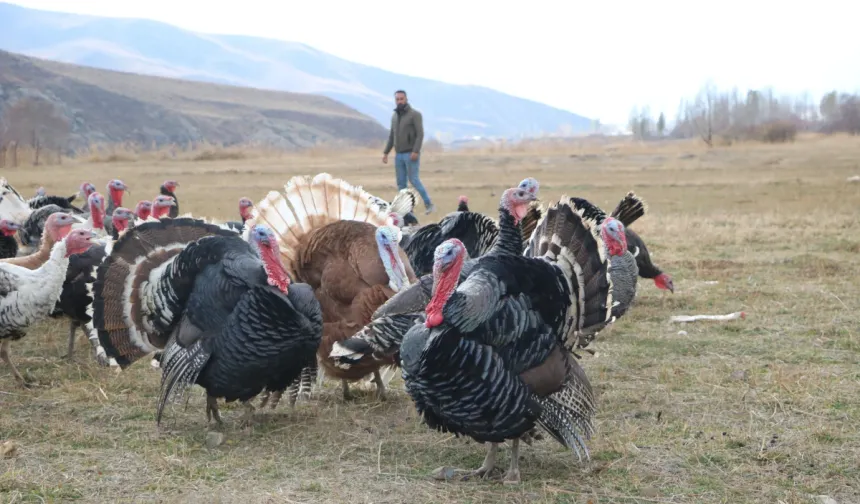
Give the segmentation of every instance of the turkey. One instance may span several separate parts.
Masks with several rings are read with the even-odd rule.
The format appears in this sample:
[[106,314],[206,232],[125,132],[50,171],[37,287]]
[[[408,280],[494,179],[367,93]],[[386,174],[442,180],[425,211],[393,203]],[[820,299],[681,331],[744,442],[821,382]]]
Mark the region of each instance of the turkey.
[[37,194],[36,196],[28,200],[27,202],[30,208],[34,210],[41,208],[48,205],[54,205],[62,209],[62,211],[72,214],[81,214],[85,212],[71,203],[77,199],[78,194],[74,194],[69,197],[43,194]]
[[[19,228],[17,235],[19,241],[21,245],[19,253],[23,255],[27,255],[32,253],[38,248],[41,241],[46,221],[53,213],[70,213],[57,205],[53,204],[49,204],[35,209],[26,220]],[[80,215],[76,215],[77,222],[83,222],[83,218]]]
[[170,217],[170,215],[174,213],[174,209],[178,207],[175,200],[172,196],[164,195],[158,195],[153,201],[150,218],[158,220],[164,217]]
[[5,177],[0,177],[0,219],[5,219],[20,225],[25,222],[32,212],[32,210],[20,194],[10,185]]
[[[156,329],[153,320],[169,314],[158,305],[168,301],[163,299],[154,300],[143,289],[153,271],[170,263],[188,245],[206,236],[238,236],[234,233],[196,219],[185,218],[154,220],[150,218],[148,222],[138,223],[113,244],[111,252],[97,268],[96,279],[92,287],[92,318],[100,343],[109,357],[114,359],[123,370],[140,358],[164,347],[169,337],[164,329],[165,321]],[[132,291],[126,294],[126,282]]]
[[644,215],[647,210],[647,206],[644,200],[630,190],[619,203],[609,216],[617,218],[624,225],[627,244],[628,249],[636,260],[639,277],[653,280],[656,286],[662,290],[668,290],[674,294],[674,286],[671,277],[652,263],[649,252],[643,240],[630,227],[634,222]]
[[0,259],[16,257],[18,252],[18,243],[15,236],[20,228],[18,225],[13,222],[4,219],[0,221]]
[[674,294],[674,285],[671,276],[664,272],[652,262],[647,248],[643,240],[632,230],[626,227],[625,232],[628,248],[634,255],[638,269],[638,273],[640,277],[653,280],[656,287],[662,290],[667,290]]
[[10,369],[16,380],[22,385],[26,385],[26,381],[11,361],[9,349],[10,343],[25,336],[27,328],[34,323],[48,317],[52,311],[60,295],[70,255],[86,251],[92,243],[93,233],[88,230],[76,230],[69,232],[70,226],[62,227],[68,235],[63,237],[53,246],[48,261],[34,270],[8,263],[0,263],[0,341],[0,357]]
[[[404,251],[398,245],[400,233],[386,213],[370,201],[370,193],[326,173],[320,173],[313,178],[302,176],[294,177],[286,183],[284,195],[273,190],[256,207],[252,218],[246,222],[246,227],[261,223],[271,227],[279,238],[284,266],[294,280],[310,284],[321,306],[324,324],[322,341],[318,353],[325,375],[341,380],[344,399],[350,399],[349,382],[359,380],[373,373],[379,396],[384,395],[384,384],[378,369],[384,364],[393,364],[393,360],[382,362],[372,359],[361,361],[349,369],[336,368],[327,357],[334,343],[347,338],[370,321],[370,315],[396,292],[417,280]],[[280,397],[275,395],[272,408]],[[315,360],[307,363],[313,369]]]
[[[123,202],[124,194],[128,191],[128,187],[119,179],[113,179],[107,184],[108,196],[107,205],[105,211],[106,216],[111,216],[115,208],[123,206]],[[108,220],[105,224],[105,229],[107,233],[112,233],[112,223]]]
[[630,307],[636,294],[638,270],[635,258],[628,248],[625,231],[625,226],[617,219],[607,215],[597,206],[582,198],[572,197],[570,201],[574,208],[583,215],[596,223],[611,259],[612,268],[611,275],[613,283],[613,301],[612,314],[615,318],[619,318],[625,314]]
[[79,189],[79,193],[84,197],[85,201],[88,200],[89,196],[93,193],[97,192],[97,188],[91,183],[87,181],[81,183]]
[[593,432],[594,396],[588,379],[571,352],[581,332],[591,332],[611,323],[612,290],[608,262],[595,223],[577,213],[564,199],[549,209],[531,239],[526,256],[498,255],[480,257],[467,278],[457,285],[467,255],[463,243],[452,238],[435,249],[433,297],[426,307],[424,320],[412,326],[404,337],[400,351],[403,380],[420,416],[431,429],[466,436],[490,446],[482,466],[473,472],[443,467],[436,470],[435,477],[442,479],[464,476],[487,476],[495,467],[498,444],[512,439],[511,460],[504,481],[508,483],[519,483],[519,440],[530,437],[535,426],[539,426],[565,447],[574,451],[580,459],[589,457],[585,441]]
[[[393,297],[373,314],[371,322],[364,327],[354,336],[335,345],[330,356],[338,367],[349,368],[356,359],[374,356],[383,359],[396,355],[404,334],[412,325],[415,318],[423,312],[431,297],[433,281],[432,273],[421,277],[418,283],[404,290]],[[499,201],[499,229],[498,238],[491,249],[481,257],[496,255],[506,255],[521,256],[524,248],[523,218],[533,211],[537,193],[523,188],[523,183],[518,187],[510,188],[504,191]],[[466,262],[460,279],[463,280],[477,263],[478,258],[471,258]],[[537,188],[537,182],[526,186]]]
[[71,227],[79,222],[70,215],[62,212],[57,212],[48,216],[45,222],[41,240],[38,249],[28,255],[0,259],[0,264],[11,264],[33,270],[38,268],[49,260],[53,246],[71,231]]
[[466,195],[462,195],[458,197],[458,202],[457,211],[460,212],[467,212],[469,211],[468,202],[468,198]]
[[[432,272],[433,250],[446,239],[454,237],[459,239],[465,244],[470,258],[478,257],[487,253],[494,244],[499,234],[499,225],[489,217],[483,214],[475,212],[452,212],[444,217],[439,223],[425,225],[412,232],[410,236],[404,238],[406,242],[401,244],[406,252],[417,275],[422,276]],[[539,188],[538,182],[532,178],[527,178],[522,181],[519,186],[532,192],[537,195]],[[535,203],[526,219],[535,223],[540,219],[540,208]],[[523,228],[524,238],[528,239],[534,224],[527,225],[524,223]]]
[[80,328],[92,346],[97,362],[104,367],[109,364],[105,351],[99,343],[98,335],[92,324],[92,285],[95,281],[96,269],[112,249],[114,241],[126,231],[134,220],[134,214],[126,208],[119,207],[114,210],[111,218],[112,226],[112,236],[95,243],[85,252],[71,256],[61,294],[52,317],[65,316],[69,318],[69,330],[67,358],[73,359],[76,332]]
[[248,219],[252,217],[252,213],[254,206],[253,201],[246,197],[242,197],[239,201],[239,214],[242,220],[241,222],[235,221],[229,221],[224,224],[228,227],[240,233],[243,231],[245,223]]
[[253,227],[247,243],[237,234],[196,219],[178,218],[142,223],[125,233],[99,268],[94,289],[94,322],[106,352],[124,368],[140,357],[156,349],[163,349],[161,390],[157,406],[156,420],[159,424],[170,398],[181,397],[185,389],[196,383],[207,390],[207,416],[221,422],[216,399],[239,400],[245,404],[247,413],[242,422],[250,422],[253,411],[249,401],[263,390],[282,391],[296,378],[318,347],[322,330],[322,317],[319,305],[308,285],[292,283],[280,262],[277,241],[272,231],[262,226]]
[[94,231],[99,238],[109,236],[105,227],[106,215],[104,199],[101,194],[97,192],[92,192],[88,198],[88,207],[89,215],[86,221],[78,223],[74,225],[74,229],[89,229]]
[[175,193],[176,189],[181,185],[179,183],[173,180],[166,180],[160,187],[160,194],[172,198],[174,202],[174,206],[169,209],[168,216],[171,218],[176,218],[179,214],[179,206],[178,199]]
[[147,200],[142,200],[137,203],[134,211],[136,218],[140,220],[145,221],[150,217],[152,210],[153,205],[151,201]]

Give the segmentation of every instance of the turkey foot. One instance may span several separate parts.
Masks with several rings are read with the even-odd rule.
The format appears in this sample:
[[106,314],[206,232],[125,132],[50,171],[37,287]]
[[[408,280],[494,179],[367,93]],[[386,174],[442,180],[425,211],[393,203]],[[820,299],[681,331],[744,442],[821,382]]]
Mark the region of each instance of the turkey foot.
[[87,323],[80,327],[88,339],[94,352],[94,356],[98,364],[103,367],[110,367],[110,361],[99,341],[97,332],[92,325],[92,323]]
[[207,423],[214,419],[219,426],[223,424],[223,420],[220,413],[216,398],[212,396],[207,395],[206,406]]
[[487,478],[495,467],[496,460],[496,456],[498,452],[498,443],[491,443],[489,450],[481,466],[475,470],[467,470],[445,467],[441,467],[433,471],[433,478],[437,480],[449,480],[459,478],[464,482],[474,477],[483,478]]
[[510,466],[503,480],[503,484],[509,485],[521,483],[520,473],[518,464],[519,456],[518,454],[519,450],[519,439],[514,439],[512,443],[511,452],[511,459]]
[[374,371],[374,376],[373,381],[376,385],[377,389],[377,393],[376,394],[378,399],[383,401],[386,400],[386,390],[384,382],[379,371],[379,370]]
[[354,397],[350,391],[348,381],[344,379],[342,379],[342,384],[343,398],[345,401],[349,401],[354,399]]
[[253,423],[253,418],[255,410],[254,406],[251,404],[250,400],[246,401],[243,401],[242,404],[245,408],[245,412],[239,420],[239,426],[244,428],[247,430],[251,430]]

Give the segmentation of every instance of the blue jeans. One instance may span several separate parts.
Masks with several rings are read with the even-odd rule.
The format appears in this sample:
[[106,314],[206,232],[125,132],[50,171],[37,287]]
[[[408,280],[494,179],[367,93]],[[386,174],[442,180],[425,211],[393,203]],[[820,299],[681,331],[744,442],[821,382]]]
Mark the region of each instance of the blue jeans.
[[398,191],[407,188],[407,179],[417,191],[423,200],[425,207],[429,207],[432,203],[427,192],[419,178],[419,174],[420,154],[418,160],[413,161],[410,159],[411,153],[407,152],[404,153],[396,153],[395,158],[395,168]]

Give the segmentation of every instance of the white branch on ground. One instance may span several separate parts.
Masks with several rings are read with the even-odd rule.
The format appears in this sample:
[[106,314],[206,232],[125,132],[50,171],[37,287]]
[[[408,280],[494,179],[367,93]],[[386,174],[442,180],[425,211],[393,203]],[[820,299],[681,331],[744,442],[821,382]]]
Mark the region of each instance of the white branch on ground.
[[701,320],[724,321],[739,319],[745,319],[746,315],[744,311],[736,312],[725,315],[686,315],[672,316],[669,322],[692,322]]

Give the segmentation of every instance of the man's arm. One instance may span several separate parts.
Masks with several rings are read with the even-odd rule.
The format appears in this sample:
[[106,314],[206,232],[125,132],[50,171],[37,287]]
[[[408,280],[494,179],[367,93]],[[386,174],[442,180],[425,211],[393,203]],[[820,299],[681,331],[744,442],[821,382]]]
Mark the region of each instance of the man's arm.
[[393,148],[394,142],[394,128],[393,125],[390,129],[388,140],[384,150],[384,156],[387,156]]
[[421,113],[415,110],[414,124],[416,132],[416,136],[412,151],[415,154],[419,154],[421,150],[423,142],[424,135],[423,124],[423,118]]

